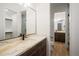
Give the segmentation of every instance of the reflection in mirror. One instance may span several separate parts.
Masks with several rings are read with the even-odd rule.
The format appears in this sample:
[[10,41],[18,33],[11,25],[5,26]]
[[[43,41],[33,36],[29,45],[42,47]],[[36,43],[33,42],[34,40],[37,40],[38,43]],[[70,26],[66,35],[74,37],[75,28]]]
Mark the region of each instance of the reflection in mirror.
[[7,9],[5,19],[5,39],[10,39],[11,38],[18,37],[20,33],[19,29],[20,30],[21,19],[19,19],[20,15],[18,12],[15,12],[12,10]]
[[1,8],[0,11],[0,17],[1,15],[0,20],[0,40],[9,39],[18,37],[22,35],[23,38],[23,35],[35,34],[36,32],[36,10],[30,7],[27,7],[27,12],[26,9],[24,6],[14,3],[9,3],[11,4],[7,3],[2,3],[4,4],[0,4],[1,7],[3,5],[4,8],[2,8],[0,7]]
[[63,31],[64,33],[65,29],[65,12],[58,12],[54,14],[54,29],[55,33],[57,31]]
[[[26,26],[20,24],[24,24],[22,23],[21,22],[22,18],[21,17],[21,11],[25,10],[24,7],[19,5],[20,4],[12,3],[3,3],[1,4],[0,5],[1,7],[0,7],[0,23],[0,40],[10,39],[14,38],[19,37],[21,33],[26,33],[21,30],[23,28],[20,28],[24,26],[24,31]],[[25,17],[23,13],[22,17],[23,15],[23,19]],[[3,7],[2,9],[1,6],[2,8],[3,5]]]

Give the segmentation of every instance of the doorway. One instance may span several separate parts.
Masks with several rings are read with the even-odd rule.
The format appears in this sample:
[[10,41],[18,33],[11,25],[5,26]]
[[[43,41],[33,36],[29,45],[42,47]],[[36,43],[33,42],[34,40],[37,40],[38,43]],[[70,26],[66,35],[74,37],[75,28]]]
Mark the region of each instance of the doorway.
[[60,3],[54,3],[50,6],[54,6],[51,8],[52,14],[53,16],[51,18],[53,17],[53,21],[54,19],[53,24],[54,22],[53,26],[54,24],[53,29],[54,27],[53,33],[54,31],[53,39],[54,43],[53,46],[53,50],[52,55],[55,56],[69,56],[69,4],[63,3],[64,4]]
[[55,35],[54,39],[56,39],[53,41],[57,42],[61,42],[65,43],[65,12],[57,12],[55,13],[54,14],[54,37]]

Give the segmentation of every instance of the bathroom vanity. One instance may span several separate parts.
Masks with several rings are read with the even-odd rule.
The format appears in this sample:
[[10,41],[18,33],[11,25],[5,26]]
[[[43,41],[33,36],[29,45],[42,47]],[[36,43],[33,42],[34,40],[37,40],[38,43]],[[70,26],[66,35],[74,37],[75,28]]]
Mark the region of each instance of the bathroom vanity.
[[[46,56],[46,36],[42,35],[36,35],[37,31],[37,17],[36,19],[37,14],[35,13],[37,13],[35,7],[34,9],[34,5],[33,7],[28,7],[27,10],[24,6],[14,3],[9,4],[5,3],[7,4],[3,3],[5,4],[1,4],[3,8],[2,7],[0,11],[1,13],[1,18],[0,18],[2,23],[0,23],[1,27],[0,25],[0,31],[1,29],[0,34],[0,56]],[[28,35],[31,34],[33,35]],[[12,8],[13,7],[15,8]],[[28,37],[25,37],[26,36]]]
[[58,31],[56,32],[55,33],[55,41],[61,42],[65,42],[65,32],[63,31]]
[[0,56],[46,56],[46,36],[36,35],[28,35],[30,36],[26,36],[28,37],[24,39],[26,40],[22,40],[22,37],[20,37],[8,40],[0,41]]

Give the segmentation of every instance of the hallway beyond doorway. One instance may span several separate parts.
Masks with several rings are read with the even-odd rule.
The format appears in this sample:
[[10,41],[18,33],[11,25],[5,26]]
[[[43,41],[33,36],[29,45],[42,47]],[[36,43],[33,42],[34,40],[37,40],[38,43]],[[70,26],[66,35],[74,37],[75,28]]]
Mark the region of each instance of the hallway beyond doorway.
[[69,51],[65,48],[64,43],[60,42],[55,42],[54,47],[52,52],[52,56],[69,56]]

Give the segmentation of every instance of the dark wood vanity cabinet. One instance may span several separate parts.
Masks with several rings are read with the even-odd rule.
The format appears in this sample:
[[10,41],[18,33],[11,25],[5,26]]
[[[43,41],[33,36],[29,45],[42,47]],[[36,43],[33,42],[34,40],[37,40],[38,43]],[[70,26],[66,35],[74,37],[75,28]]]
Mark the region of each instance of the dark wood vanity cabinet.
[[43,40],[37,44],[27,51],[20,55],[23,56],[46,56],[46,39]]
[[61,42],[65,42],[65,33],[57,32],[55,32],[55,41]]

